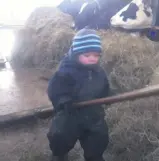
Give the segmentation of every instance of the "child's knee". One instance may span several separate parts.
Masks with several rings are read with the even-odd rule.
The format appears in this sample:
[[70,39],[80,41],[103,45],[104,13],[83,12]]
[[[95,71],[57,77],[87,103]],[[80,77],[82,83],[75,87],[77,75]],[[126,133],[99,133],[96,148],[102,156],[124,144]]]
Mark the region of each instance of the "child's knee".
[[47,136],[49,141],[49,145],[51,150],[55,156],[58,156],[63,155],[67,153],[72,149],[74,145],[76,140],[72,137],[72,140],[70,140],[70,135],[69,137],[67,133],[63,133],[59,131],[54,132],[56,133],[48,133]]
[[65,116],[63,112],[57,114],[54,118],[51,125],[50,129],[47,135],[47,137],[49,141],[50,148],[54,154],[55,155],[62,155],[68,152],[74,145],[77,139],[78,133],[77,128],[75,122],[71,122],[72,119]]

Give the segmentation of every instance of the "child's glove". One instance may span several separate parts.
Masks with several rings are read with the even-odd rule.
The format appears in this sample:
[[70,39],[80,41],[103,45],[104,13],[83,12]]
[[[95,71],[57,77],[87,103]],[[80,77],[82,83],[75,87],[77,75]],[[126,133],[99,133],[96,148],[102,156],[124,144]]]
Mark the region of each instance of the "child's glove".
[[60,105],[59,108],[61,110],[63,110],[67,112],[71,112],[72,110],[71,111],[72,107],[72,101],[67,101],[69,102],[66,102]]
[[64,97],[66,98],[61,98],[58,104],[56,109],[55,110],[55,111],[59,111],[63,110],[64,111],[71,112],[72,110],[72,100],[69,98],[68,98]]

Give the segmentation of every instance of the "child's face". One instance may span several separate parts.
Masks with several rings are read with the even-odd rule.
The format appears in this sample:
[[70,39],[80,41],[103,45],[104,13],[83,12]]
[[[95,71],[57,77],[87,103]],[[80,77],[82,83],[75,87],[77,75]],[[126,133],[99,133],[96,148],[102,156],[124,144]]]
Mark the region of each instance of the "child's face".
[[85,65],[97,64],[98,63],[100,58],[100,54],[95,52],[88,52],[90,53],[81,54],[79,57],[79,62]]

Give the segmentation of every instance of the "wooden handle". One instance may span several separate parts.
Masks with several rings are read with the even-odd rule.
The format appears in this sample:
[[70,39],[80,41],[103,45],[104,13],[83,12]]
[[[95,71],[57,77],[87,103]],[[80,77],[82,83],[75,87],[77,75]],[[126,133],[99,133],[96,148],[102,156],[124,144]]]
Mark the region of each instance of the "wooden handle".
[[152,29],[159,30],[159,26],[152,26]]
[[128,92],[115,96],[104,98],[97,99],[88,101],[86,101],[74,104],[74,106],[78,107],[90,105],[105,104],[113,104],[119,102],[130,100],[133,100],[141,98],[148,97],[156,95],[159,95],[159,85],[155,85],[153,86],[147,87],[139,90],[131,91],[133,92]]

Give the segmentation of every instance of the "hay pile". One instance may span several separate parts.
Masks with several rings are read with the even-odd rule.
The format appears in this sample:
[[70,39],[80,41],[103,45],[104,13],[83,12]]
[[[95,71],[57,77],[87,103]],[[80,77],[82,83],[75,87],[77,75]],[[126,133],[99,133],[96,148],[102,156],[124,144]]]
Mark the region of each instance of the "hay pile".
[[[106,118],[110,128],[110,135],[111,141],[108,150],[105,155],[108,161],[146,161],[150,160],[155,161],[159,160],[158,152],[159,148],[159,98],[153,97],[130,102],[121,103],[114,105],[106,111]],[[157,77],[159,62],[159,45],[152,42],[145,38],[133,37],[127,34],[113,31],[98,31],[102,38],[103,46],[103,55],[101,63],[108,75],[113,90],[117,93],[125,92],[144,87],[150,84],[159,83],[158,77]],[[70,28],[71,18],[55,10],[43,8],[45,9],[39,9],[33,13],[28,21],[24,30],[31,33],[24,37],[24,31],[19,37],[21,42],[14,52],[13,61],[17,60],[23,65],[38,67],[44,67],[48,69],[53,69],[58,64],[60,56],[64,54],[68,49],[74,32]]]
[[[132,102],[128,101],[114,105],[106,111],[106,119],[109,125],[110,129],[111,142],[107,151],[109,155],[108,160],[112,161],[125,161],[129,160],[133,161],[142,160],[158,160],[159,158],[157,153],[159,149],[159,110],[159,97],[153,97],[151,98],[142,99]],[[115,32],[100,32],[99,34],[102,36],[103,40],[104,55],[101,63],[107,72],[113,89],[118,93],[120,93],[142,88],[148,85],[155,84],[159,83],[158,71],[159,61],[159,44],[155,44],[147,39],[135,37],[126,34]]]
[[23,29],[22,29],[17,33],[16,38],[15,44],[13,49],[12,60],[12,64],[27,67],[52,68],[58,63],[58,60],[60,60],[60,56],[67,52],[71,42],[70,41],[74,32],[71,29],[72,18],[69,16],[62,13],[58,10],[56,8],[50,7],[43,7],[41,8],[37,8],[30,16],[25,25]]

